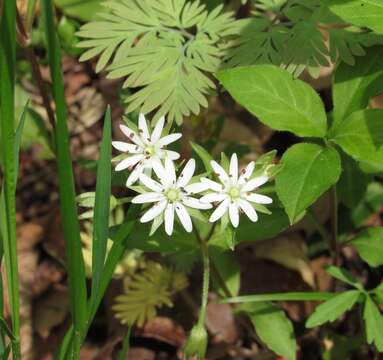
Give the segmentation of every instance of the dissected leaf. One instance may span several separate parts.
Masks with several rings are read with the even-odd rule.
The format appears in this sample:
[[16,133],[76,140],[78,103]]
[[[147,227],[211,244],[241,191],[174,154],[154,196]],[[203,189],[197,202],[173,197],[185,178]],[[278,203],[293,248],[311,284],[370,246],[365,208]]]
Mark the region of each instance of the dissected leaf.
[[332,148],[325,148],[315,144],[301,143],[290,147],[284,154],[281,161],[283,165],[283,169],[276,175],[276,190],[279,197],[286,210],[291,223],[294,223],[302,212],[324,193],[329,187],[337,182],[341,172],[340,157],[338,153]]
[[306,323],[306,327],[310,328],[318,326],[330,321],[330,322],[335,320],[348,310],[352,308],[355,303],[358,299],[361,293],[359,290],[349,290],[351,291],[346,291],[337,295],[316,307],[314,312],[308,319]]
[[383,352],[383,317],[380,311],[376,305],[373,301],[370,296],[366,296],[366,300],[365,302],[363,315],[365,322],[366,329],[367,341],[370,344],[374,343],[379,352]]
[[354,287],[361,289],[362,288],[360,283],[354,278],[352,274],[345,269],[330,265],[331,266],[327,266],[325,270],[329,274],[333,277]]
[[351,243],[357,248],[359,254],[370,266],[377,267],[383,265],[383,227],[370,227],[359,234],[353,239]]

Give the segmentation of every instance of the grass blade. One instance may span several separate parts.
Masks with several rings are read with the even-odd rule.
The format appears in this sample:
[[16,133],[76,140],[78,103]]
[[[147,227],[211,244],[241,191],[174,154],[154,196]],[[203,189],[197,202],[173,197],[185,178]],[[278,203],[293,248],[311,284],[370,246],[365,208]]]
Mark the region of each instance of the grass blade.
[[92,281],[91,302],[92,304],[97,295],[103,270],[105,259],[107,242],[109,235],[110,196],[111,194],[111,112],[108,106],[105,117],[100,157],[97,167],[97,176],[95,202],[93,225],[92,272]]
[[235,297],[226,299],[221,302],[228,303],[245,303],[252,302],[275,301],[316,301],[327,300],[331,298],[337,294],[332,293],[322,292],[291,292],[289,293],[262,294],[248,295]]
[[0,19],[0,115],[1,140],[1,150],[3,155],[4,177],[4,202],[3,202],[5,215],[3,239],[3,245],[5,262],[9,294],[9,300],[12,318],[12,330],[14,337],[14,341],[12,341],[12,349],[14,358],[19,360],[20,356],[19,338],[20,334],[19,295],[19,281],[18,266],[16,244],[16,213],[15,194],[16,190],[15,145],[14,120],[15,114],[14,94],[15,76],[15,64],[16,42],[15,34],[16,26],[15,22],[16,12],[16,8],[15,1],[8,1],[3,3],[2,12]]
[[118,360],[124,360],[127,358],[127,354],[129,350],[130,346],[130,342],[131,330],[133,328],[129,327],[123,341],[123,345],[121,351],[120,351],[118,356]]
[[[53,86],[53,95],[56,105],[56,124],[55,133],[58,168],[61,215],[66,246],[66,256],[71,308],[75,334],[75,339],[81,339],[86,326],[87,302],[86,282],[83,257],[81,249],[80,230],[75,197],[74,181],[69,146],[69,137],[67,123],[67,113],[65,101],[63,81],[61,71],[61,59],[60,48],[55,28],[53,17],[53,10],[51,0],[42,0],[42,12],[45,25],[45,29],[47,44],[48,58]],[[76,341],[74,348],[76,354],[79,349],[79,345]]]

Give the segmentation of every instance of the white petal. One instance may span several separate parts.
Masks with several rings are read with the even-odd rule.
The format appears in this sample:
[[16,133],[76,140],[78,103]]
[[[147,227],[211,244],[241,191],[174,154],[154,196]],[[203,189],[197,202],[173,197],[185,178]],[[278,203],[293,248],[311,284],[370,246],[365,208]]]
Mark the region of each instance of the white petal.
[[121,161],[116,165],[115,170],[116,171],[120,171],[128,168],[135,165],[141,160],[143,159],[143,155],[139,154],[141,155],[137,155],[131,156]]
[[166,157],[167,157],[174,161],[175,160],[179,159],[180,158],[180,154],[174,151],[168,150],[166,150],[165,153]]
[[181,203],[177,203],[175,206],[175,209],[179,219],[181,223],[187,232],[191,232],[192,230],[192,222],[189,214],[186,209]]
[[227,194],[223,193],[209,193],[209,194],[202,196],[200,200],[201,202],[205,203],[220,202],[224,200],[229,198]]
[[268,181],[268,177],[266,175],[262,175],[262,176],[257,177],[248,181],[242,188],[241,191],[242,191],[246,192],[251,191],[267,182]]
[[140,133],[141,138],[142,138],[147,142],[151,141],[150,140],[149,132],[146,119],[145,118],[144,114],[140,113],[139,116],[138,124],[138,128]]
[[131,186],[134,183],[139,179],[141,172],[142,174],[143,168],[140,164],[136,166],[127,179],[126,184],[127,187]]
[[178,187],[183,187],[188,184],[192,177],[193,177],[195,169],[195,161],[194,159],[190,159],[186,164],[179,177],[177,183]]
[[150,192],[148,193],[140,194],[132,199],[132,203],[137,204],[149,203],[153,202],[157,202],[161,200],[165,199],[164,195],[160,193],[154,192]]
[[166,233],[170,236],[171,235],[173,231],[174,221],[174,204],[169,203],[166,208],[165,211],[164,215],[165,225],[165,229]]
[[167,201],[165,200],[156,204],[152,207],[141,217],[140,222],[144,223],[148,222],[152,220],[159,215],[164,211],[167,205]]
[[224,169],[215,161],[211,161],[211,165],[214,171],[217,175],[219,178],[221,182],[227,182],[229,179],[228,175]]
[[238,227],[239,223],[239,216],[238,205],[235,203],[230,203],[229,208],[229,214],[230,220],[232,224],[235,228]]
[[140,180],[146,187],[155,192],[161,192],[163,189],[163,187],[157,182],[150,178],[146,175],[143,172],[140,176]]
[[210,203],[206,204],[202,203],[199,199],[197,199],[190,197],[186,197],[185,195],[182,200],[183,204],[191,208],[206,210],[212,208],[212,206]]
[[139,153],[141,150],[142,152],[141,148],[134,144],[118,141],[113,141],[112,144],[113,147],[118,150],[124,152],[135,153]]
[[215,210],[212,214],[209,220],[210,222],[214,222],[220,219],[225,213],[228,209],[229,207],[230,201],[231,200],[227,199],[220,203],[220,204]]
[[164,117],[161,117],[157,122],[151,136],[151,139],[152,143],[156,143],[160,138],[163,130],[165,119]]
[[137,145],[141,147],[145,146],[144,145],[140,138],[135,132],[125,125],[120,125],[120,128],[123,133],[133,142]]
[[247,201],[242,199],[238,199],[238,204],[243,211],[251,221],[255,222],[258,220],[258,216],[255,210],[251,204]]
[[173,184],[177,183],[176,182],[176,174],[174,165],[173,161],[168,158],[166,158],[165,161],[165,175],[168,183]]
[[273,202],[272,198],[271,198],[267,196],[253,193],[248,195],[246,194],[243,196],[247,199],[246,200],[256,203],[261,204],[270,204]]
[[187,193],[192,194],[200,193],[209,189],[209,185],[206,183],[201,182],[197,182],[197,183],[190,184],[184,187],[184,189]]
[[237,182],[238,176],[238,159],[236,153],[233,153],[231,157],[230,164],[229,172],[230,176],[234,182]]
[[181,133],[174,133],[169,135],[168,135],[160,139],[157,144],[158,144],[158,146],[162,147],[169,144],[174,142],[183,136],[182,135]]
[[243,171],[241,171],[241,174],[239,178],[239,183],[243,183],[247,181],[251,176],[254,170],[255,166],[255,162],[253,161],[249,163]]
[[223,190],[223,186],[220,184],[207,178],[202,177],[201,180],[201,182],[205,183],[211,190],[219,192]]
[[166,171],[164,167],[160,161],[153,161],[152,165],[153,167],[153,169],[156,175],[159,179],[165,188],[166,187],[170,186],[171,182],[170,184]]

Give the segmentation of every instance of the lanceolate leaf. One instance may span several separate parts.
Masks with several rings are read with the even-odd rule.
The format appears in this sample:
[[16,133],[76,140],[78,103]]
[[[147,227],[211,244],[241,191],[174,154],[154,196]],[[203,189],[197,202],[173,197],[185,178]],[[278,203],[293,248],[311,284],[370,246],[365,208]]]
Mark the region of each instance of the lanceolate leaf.
[[381,0],[326,0],[330,10],[345,21],[358,26],[371,28],[373,30],[380,33],[383,33],[383,4]]
[[245,304],[240,307],[240,310],[246,312],[254,326],[257,334],[264,343],[274,352],[288,360],[292,360],[296,359],[296,342],[293,327],[291,321],[286,316],[283,310],[280,309],[277,305],[267,302],[257,302],[259,303]]
[[365,56],[358,58],[354,66],[342,63],[337,67],[334,78],[333,93],[334,111],[333,109],[334,127],[345,118],[355,111],[365,109],[371,97],[377,94],[383,90],[383,66],[382,62],[383,56],[383,46],[368,49]]
[[329,135],[345,152],[358,161],[362,161],[378,171],[383,170],[383,128],[382,124],[383,114],[383,110],[379,109],[368,109],[355,112],[348,117],[340,121],[336,126],[332,128]]
[[286,210],[291,223],[294,223],[302,212],[309,206],[332,185],[336,183],[340,175],[341,170],[339,153],[331,148],[325,148],[315,144],[301,143],[293,146],[286,151],[283,156],[281,162],[283,166],[282,170],[276,175],[276,190],[279,197]]
[[328,300],[322,304],[316,307],[315,311],[309,318],[306,323],[306,327],[310,328],[318,326],[323,324],[326,322],[335,320],[339,317],[346,311],[352,308],[355,303],[358,299],[361,293],[359,290],[351,290],[339,294]]
[[352,286],[360,289],[362,288],[360,283],[354,278],[352,274],[345,269],[334,266],[330,266],[326,267],[326,272],[332,276],[333,277],[339,280]]
[[383,227],[372,227],[365,230],[354,238],[351,243],[357,248],[359,254],[370,266],[377,267],[383,265]]
[[324,137],[326,132],[326,116],[323,104],[318,94],[308,85],[302,81],[296,80],[287,71],[272,65],[257,65],[255,66],[243,67],[222,71],[217,74],[218,79],[234,98],[238,102],[255,115],[264,123],[274,129],[279,130],[292,132],[299,136]]
[[383,352],[383,317],[379,309],[373,301],[370,296],[366,296],[366,298],[363,315],[364,317],[366,329],[367,341],[370,344],[374,343],[379,352]]

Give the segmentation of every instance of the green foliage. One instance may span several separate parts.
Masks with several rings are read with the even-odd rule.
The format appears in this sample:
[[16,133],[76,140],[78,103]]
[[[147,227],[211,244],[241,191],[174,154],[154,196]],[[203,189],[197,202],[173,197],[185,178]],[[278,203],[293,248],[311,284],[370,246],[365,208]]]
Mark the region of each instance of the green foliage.
[[313,204],[314,201],[334,184],[338,181],[341,171],[340,156],[333,148],[325,148],[316,144],[302,143],[293,146],[286,151],[281,160],[283,167],[276,179],[276,190],[279,197],[285,208],[291,223],[295,222],[306,208]]
[[180,125],[183,117],[192,114],[198,114],[201,106],[207,107],[206,94],[215,87],[208,75],[218,70],[221,64],[222,53],[221,44],[227,37],[237,34],[237,27],[231,13],[222,13],[222,5],[209,12],[197,1],[192,2],[163,0],[155,2],[147,0],[124,0],[105,2],[105,10],[98,15],[102,20],[89,23],[83,26],[78,33],[79,36],[88,39],[81,42],[78,46],[89,49],[81,56],[82,62],[100,54],[96,69],[100,71],[111,63],[109,77],[114,78],[125,77],[124,87],[141,88],[126,99],[129,103],[127,113],[139,107],[144,114],[156,110],[156,118],[166,114],[169,122],[176,120]]
[[319,97],[313,89],[303,81],[296,80],[286,71],[271,65],[256,65],[258,66],[245,67],[227,70],[218,73],[217,77],[234,99],[255,115],[264,123],[274,129],[284,131],[289,131],[294,133],[299,136],[322,137],[326,135],[326,114],[322,103]]
[[359,290],[352,290],[344,292],[337,295],[316,307],[314,312],[309,318],[306,323],[306,327],[310,328],[318,326],[323,324],[326,322],[335,320],[348,310],[352,308],[358,299],[361,293]]
[[349,273],[346,269],[337,267],[332,265],[327,267],[326,268],[326,272],[332,276],[333,277],[343,282],[356,288],[361,289],[362,287],[360,283],[353,277],[351,273]]
[[66,15],[85,21],[90,21],[95,19],[98,12],[102,10],[102,0],[84,0],[80,1],[68,0],[54,0],[55,5]]
[[258,302],[240,305],[239,311],[244,311],[249,317],[255,329],[257,334],[264,343],[274,352],[288,360],[292,360],[296,359],[296,344],[293,327],[291,321],[286,316],[283,310],[274,304],[267,302]]
[[367,27],[372,29],[379,33],[383,33],[383,3],[379,0],[327,0],[328,5],[330,10],[338,16],[344,20],[352,24],[363,27]]
[[363,231],[354,238],[351,243],[357,248],[359,254],[370,266],[377,267],[383,265],[383,227],[371,227]]
[[240,296],[235,297],[226,299],[225,302],[232,303],[251,303],[255,302],[276,301],[318,301],[331,299],[334,295],[330,293],[322,292],[290,292],[288,293],[259,294]]
[[370,296],[367,295],[365,301],[363,315],[365,322],[366,329],[367,341],[370,344],[374,343],[379,352],[383,352],[383,317],[379,309]]

